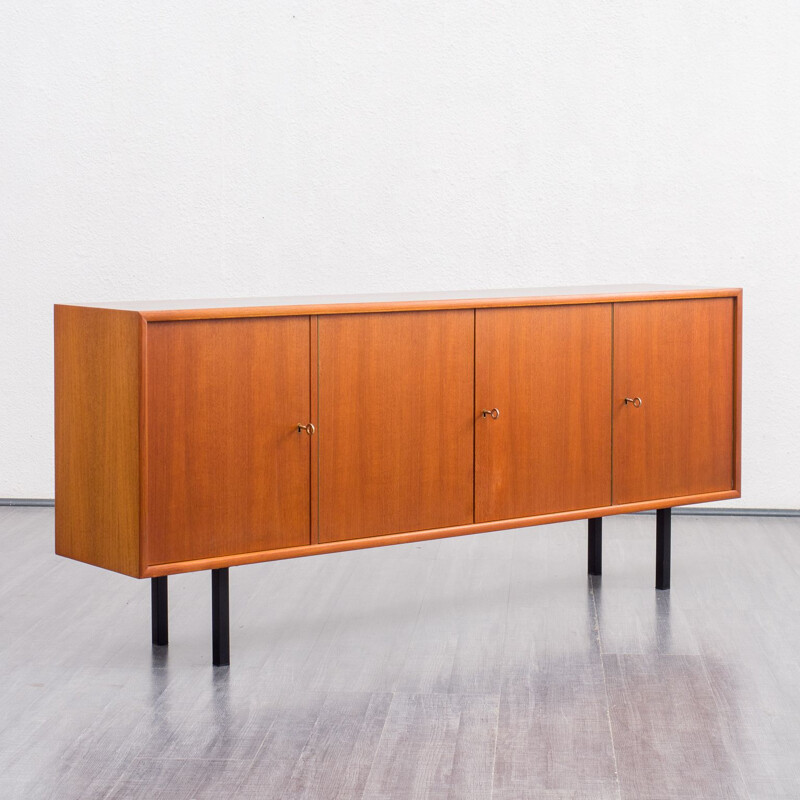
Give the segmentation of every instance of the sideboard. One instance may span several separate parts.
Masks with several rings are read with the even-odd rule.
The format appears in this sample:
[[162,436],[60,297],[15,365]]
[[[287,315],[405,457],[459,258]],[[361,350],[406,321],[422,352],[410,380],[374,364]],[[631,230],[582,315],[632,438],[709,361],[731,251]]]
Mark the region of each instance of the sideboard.
[[671,507],[740,497],[742,289],[634,285],[361,296],[55,305],[55,379],[56,553],[137,578],[151,578],[153,643],[167,644],[167,575],[211,569],[213,662],[229,664],[228,568],[240,564],[588,518],[588,572],[601,574],[603,516],[656,508],[656,588],[670,588]]

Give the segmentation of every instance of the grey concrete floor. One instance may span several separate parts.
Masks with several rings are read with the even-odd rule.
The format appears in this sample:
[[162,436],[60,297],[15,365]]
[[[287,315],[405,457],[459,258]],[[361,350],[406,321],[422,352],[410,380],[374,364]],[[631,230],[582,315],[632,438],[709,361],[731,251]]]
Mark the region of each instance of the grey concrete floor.
[[170,646],[150,646],[150,585],[53,556],[53,509],[3,508],[0,512],[0,550],[5,568],[0,593],[0,798],[170,798],[396,798],[629,800],[742,798],[774,800],[800,798],[800,519],[674,516],[672,590],[654,591],[655,516],[615,517],[604,521],[604,577],[586,576],[586,523],[572,523],[235,568],[231,570],[231,668],[210,666],[210,578],[207,572],[170,578]]

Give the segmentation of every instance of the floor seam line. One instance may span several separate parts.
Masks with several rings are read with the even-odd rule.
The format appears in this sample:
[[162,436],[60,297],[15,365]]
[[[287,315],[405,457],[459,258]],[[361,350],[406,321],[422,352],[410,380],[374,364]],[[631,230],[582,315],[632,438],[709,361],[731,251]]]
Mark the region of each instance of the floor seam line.
[[600,663],[606,701],[606,715],[611,745],[618,799],[622,800],[621,785],[615,744],[610,709],[610,699],[608,689],[607,675],[604,660],[604,655],[595,591],[595,578],[590,578],[592,602],[594,613],[594,618],[600,658]]
[[[706,665],[705,658],[702,653],[698,653],[701,667],[709,688],[714,705],[720,716],[725,712],[719,703]],[[742,782],[742,786],[749,800],[752,800],[752,795],[747,785],[747,782],[737,759],[732,759],[735,765],[736,770]],[[728,738],[728,733],[723,731],[726,741]]]
[[364,787],[360,797],[363,799],[369,785],[369,781],[374,770],[377,757],[379,753],[381,744],[384,738],[387,725],[396,697],[397,692],[391,692],[391,699],[387,708],[380,735],[377,741],[373,755],[372,762],[364,781]]
[[[496,770],[497,754],[497,748],[499,736],[499,723],[502,704],[503,686],[501,677],[501,682],[498,688],[498,703],[497,724],[495,728],[494,745],[492,759],[492,767],[489,798],[491,800],[494,796],[494,790]],[[512,579],[514,560],[513,556],[516,545],[516,540],[513,541],[511,551],[511,558],[509,564],[509,570],[505,620],[503,640],[501,648],[503,663],[505,662],[506,646],[509,623],[510,598],[512,585]]]

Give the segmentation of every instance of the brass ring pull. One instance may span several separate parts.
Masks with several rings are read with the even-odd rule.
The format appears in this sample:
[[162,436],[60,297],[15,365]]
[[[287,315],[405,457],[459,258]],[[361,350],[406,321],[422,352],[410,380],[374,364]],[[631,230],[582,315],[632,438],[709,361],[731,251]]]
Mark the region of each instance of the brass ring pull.
[[490,410],[483,409],[482,414],[484,418],[488,416],[495,420],[499,418],[500,412],[498,408],[494,408]]
[[626,397],[624,401],[626,405],[630,403],[636,408],[641,407],[642,403],[642,399],[637,396],[633,398]]
[[298,423],[297,427],[297,431],[300,432],[304,430],[310,436],[315,433],[315,427],[312,422],[305,425]]

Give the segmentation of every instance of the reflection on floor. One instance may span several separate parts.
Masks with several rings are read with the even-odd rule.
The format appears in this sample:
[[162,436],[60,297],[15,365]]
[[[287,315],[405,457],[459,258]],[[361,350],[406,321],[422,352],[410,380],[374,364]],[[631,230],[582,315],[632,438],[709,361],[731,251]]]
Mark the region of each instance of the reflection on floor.
[[586,572],[586,523],[570,523],[235,568],[231,570],[231,668],[210,667],[210,574],[200,573],[170,578],[170,648],[150,646],[150,585],[53,556],[53,509],[5,508],[0,510],[0,552],[5,568],[0,593],[0,798],[170,798],[370,798],[645,800],[652,798],[800,798],[800,519],[674,516],[671,592],[654,591],[655,516],[608,517],[604,525],[604,576],[590,579]]

